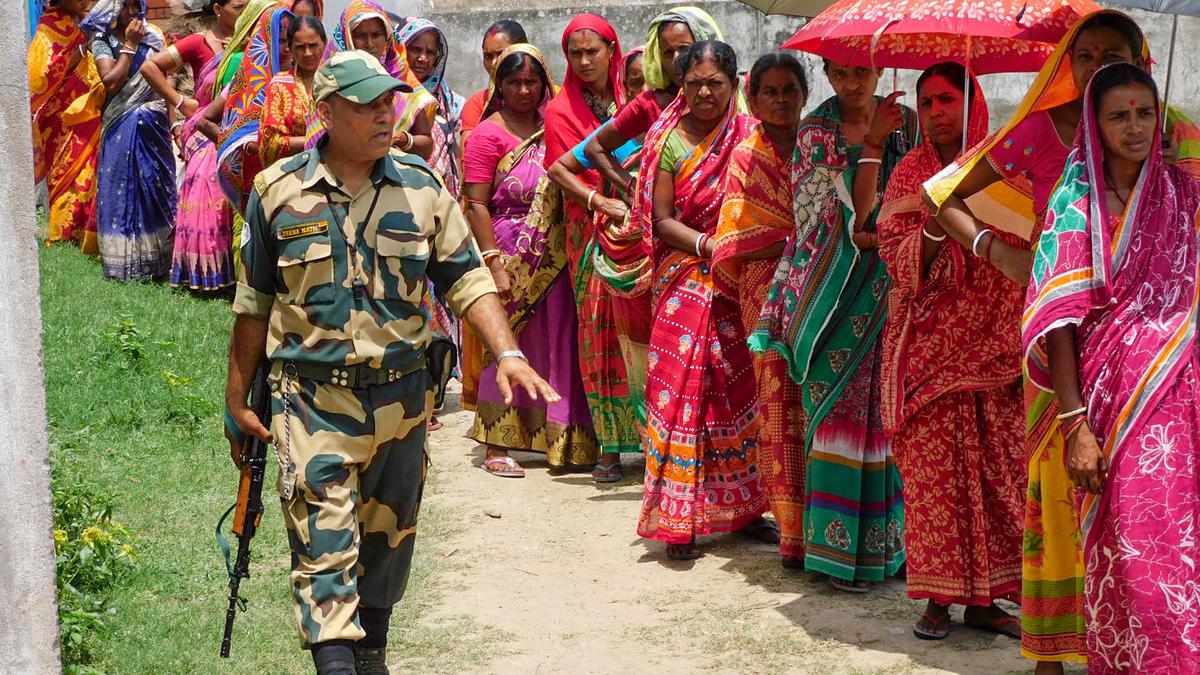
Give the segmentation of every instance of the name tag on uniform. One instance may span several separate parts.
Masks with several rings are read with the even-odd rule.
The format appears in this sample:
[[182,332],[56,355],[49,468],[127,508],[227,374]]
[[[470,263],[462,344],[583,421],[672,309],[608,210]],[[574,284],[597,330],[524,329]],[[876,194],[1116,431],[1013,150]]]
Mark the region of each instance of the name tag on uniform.
[[303,223],[288,226],[280,228],[278,234],[278,239],[282,241],[314,235],[327,233],[328,229],[328,222],[323,220]]

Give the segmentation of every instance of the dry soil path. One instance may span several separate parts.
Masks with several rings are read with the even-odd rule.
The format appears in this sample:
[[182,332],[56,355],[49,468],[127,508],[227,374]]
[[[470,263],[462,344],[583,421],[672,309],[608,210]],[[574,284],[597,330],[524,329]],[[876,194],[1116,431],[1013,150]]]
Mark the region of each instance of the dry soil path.
[[465,438],[472,414],[454,411],[441,417],[446,427],[433,435],[430,447],[436,476],[425,498],[455,525],[447,532],[423,532],[440,549],[445,568],[437,573],[438,600],[421,621],[434,625],[454,621],[487,648],[469,670],[492,673],[803,673],[1031,673],[1013,640],[955,625],[948,640],[936,644],[915,639],[909,630],[922,605],[906,598],[902,582],[889,582],[862,596],[834,591],[822,578],[783,570],[773,548],[736,535],[712,537],[702,541],[706,555],[695,562],[667,561],[663,545],[636,537],[635,527],[641,496],[641,459],[625,455],[626,481],[612,486],[597,486],[586,473],[552,477],[538,455],[517,455],[528,471],[524,479],[500,479],[481,470],[482,448]]

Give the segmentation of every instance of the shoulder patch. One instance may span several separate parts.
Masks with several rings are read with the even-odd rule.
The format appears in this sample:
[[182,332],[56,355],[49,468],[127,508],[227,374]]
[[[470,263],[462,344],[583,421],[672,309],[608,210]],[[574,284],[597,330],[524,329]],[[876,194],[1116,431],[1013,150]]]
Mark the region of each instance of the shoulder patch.
[[260,197],[266,192],[268,184],[264,173],[261,172],[256,175],[253,182],[254,188],[258,193]]

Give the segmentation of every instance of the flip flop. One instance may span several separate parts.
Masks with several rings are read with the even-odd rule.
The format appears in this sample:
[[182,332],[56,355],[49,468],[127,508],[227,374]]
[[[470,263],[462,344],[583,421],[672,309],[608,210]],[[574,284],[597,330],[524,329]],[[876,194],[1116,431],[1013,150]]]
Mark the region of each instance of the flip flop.
[[596,483],[615,483],[619,482],[624,478],[622,465],[618,462],[607,467],[597,464],[592,471],[592,476]]
[[1003,616],[997,616],[989,620],[982,620],[964,617],[964,624],[970,627],[985,631],[1008,636],[1019,640],[1021,637],[1021,626],[1019,617],[1008,614],[997,608],[995,608],[1003,613]]
[[[950,616],[948,609],[945,613],[937,617],[931,616],[928,607],[918,622],[913,625],[912,631],[915,637],[925,640],[942,640],[946,638],[949,632]],[[931,627],[931,629],[926,629],[921,627],[921,621],[927,622]]]
[[489,473],[498,477],[513,478],[523,478],[525,475],[524,469],[510,456],[495,456],[485,459],[483,465],[483,469]]
[[431,431],[430,432],[439,430],[443,428],[443,424],[435,417],[431,417],[427,425],[427,431]]

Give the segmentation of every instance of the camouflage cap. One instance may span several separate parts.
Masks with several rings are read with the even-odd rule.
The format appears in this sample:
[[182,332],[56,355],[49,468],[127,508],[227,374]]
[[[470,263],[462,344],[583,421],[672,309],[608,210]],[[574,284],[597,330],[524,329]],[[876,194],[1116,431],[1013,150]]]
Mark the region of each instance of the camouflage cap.
[[362,50],[348,50],[333,54],[315,73],[313,88],[313,101],[321,101],[333,94],[337,94],[353,102],[362,104],[369,103],[387,92],[394,91],[411,92],[412,88],[402,81],[391,76],[374,56]]

